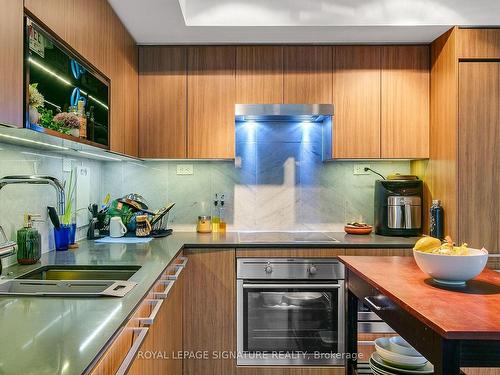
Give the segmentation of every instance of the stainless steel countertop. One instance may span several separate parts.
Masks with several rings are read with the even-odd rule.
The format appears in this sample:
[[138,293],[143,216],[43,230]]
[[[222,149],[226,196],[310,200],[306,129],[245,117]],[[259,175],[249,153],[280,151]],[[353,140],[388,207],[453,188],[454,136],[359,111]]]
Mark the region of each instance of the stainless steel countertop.
[[40,263],[29,266],[15,265],[5,269],[3,275],[10,278],[26,273],[41,266],[54,264],[69,265],[141,265],[142,267],[130,280],[139,284],[123,298],[91,298],[21,297],[0,297],[0,329],[3,339],[2,349],[0,353],[0,374],[80,374],[88,368],[113,336],[125,322],[164,270],[184,246],[188,248],[281,247],[360,247],[367,248],[412,247],[417,239],[376,236],[352,236],[341,233],[331,233],[340,242],[329,244],[312,245],[305,243],[296,244],[292,243],[239,244],[237,233],[217,234],[203,234],[180,232],[163,239],[155,239],[147,244],[97,244],[92,241],[82,241],[76,251],[50,252],[43,255]]

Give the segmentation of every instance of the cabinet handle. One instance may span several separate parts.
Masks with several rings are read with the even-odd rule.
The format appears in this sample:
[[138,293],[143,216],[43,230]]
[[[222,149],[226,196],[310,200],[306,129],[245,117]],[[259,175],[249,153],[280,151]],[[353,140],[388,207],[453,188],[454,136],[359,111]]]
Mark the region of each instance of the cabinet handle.
[[372,307],[377,311],[381,311],[383,308],[379,306],[374,302],[371,299],[371,297],[365,297],[364,300]]
[[185,266],[187,265],[188,259],[187,257],[181,257],[182,262],[173,266],[176,268],[176,271],[174,275],[164,275],[167,280],[177,280]]
[[164,285],[166,285],[166,287],[163,292],[157,292],[153,293],[154,297],[157,299],[165,299],[167,298],[170,291],[175,283],[175,280],[161,280],[160,283]]
[[357,342],[359,346],[371,346],[375,345],[375,342],[373,341],[366,340],[362,340]]
[[129,369],[146,336],[148,332],[148,328],[142,327],[138,328],[131,328],[133,331],[136,337],[126,356],[115,374],[116,375],[125,375]]
[[154,306],[151,312],[149,317],[142,318],[138,318],[139,322],[147,326],[149,326],[153,324],[158,313],[162,305],[164,300],[162,299],[153,299],[151,300],[147,300],[146,302]]

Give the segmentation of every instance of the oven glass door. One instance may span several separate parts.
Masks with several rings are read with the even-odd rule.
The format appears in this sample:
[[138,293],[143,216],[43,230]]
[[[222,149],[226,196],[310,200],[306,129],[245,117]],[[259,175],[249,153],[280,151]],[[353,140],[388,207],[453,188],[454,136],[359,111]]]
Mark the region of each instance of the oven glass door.
[[242,317],[243,352],[297,352],[314,354],[319,353],[340,353],[343,349],[343,322],[341,322],[343,314],[343,291],[342,282],[325,284],[317,283],[313,284],[285,283],[243,283],[241,291]]

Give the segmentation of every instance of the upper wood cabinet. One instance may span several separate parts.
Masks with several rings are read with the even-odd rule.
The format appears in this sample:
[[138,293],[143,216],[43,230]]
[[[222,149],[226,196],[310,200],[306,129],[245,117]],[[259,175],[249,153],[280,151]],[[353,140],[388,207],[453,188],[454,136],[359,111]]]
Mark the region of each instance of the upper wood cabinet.
[[335,106],[333,146],[333,158],[379,158],[381,145],[380,128],[381,83],[380,72],[381,48],[377,46],[335,46],[333,50],[333,102]]
[[0,55],[0,123],[19,127],[23,127],[23,112],[24,108],[23,101],[23,0],[0,0],[0,7],[2,11],[0,14],[0,44],[5,52]]
[[219,159],[234,158],[235,148],[235,116],[234,107],[236,102],[235,87],[235,73],[236,47],[227,47],[218,46],[214,47],[188,47],[188,118],[187,149],[189,158],[215,158]]
[[139,52],[139,157],[144,158],[187,158],[187,119],[186,115],[187,103],[187,49],[182,47],[172,47],[156,46],[154,47],[140,47]]
[[284,48],[284,103],[295,104],[327,104],[332,102],[332,47],[328,46],[288,46]]
[[381,158],[429,158],[429,91],[430,85],[429,62],[429,46],[383,46],[382,50],[381,95]]
[[283,47],[265,46],[243,46],[236,49],[236,102],[242,104],[278,104],[283,102]]
[[26,11],[40,21],[88,62],[105,76],[109,78],[111,83],[110,96],[110,150],[132,156],[138,156],[138,62],[137,47],[135,42],[116,15],[107,1],[99,0],[80,1],[76,0],[25,0],[24,4]]

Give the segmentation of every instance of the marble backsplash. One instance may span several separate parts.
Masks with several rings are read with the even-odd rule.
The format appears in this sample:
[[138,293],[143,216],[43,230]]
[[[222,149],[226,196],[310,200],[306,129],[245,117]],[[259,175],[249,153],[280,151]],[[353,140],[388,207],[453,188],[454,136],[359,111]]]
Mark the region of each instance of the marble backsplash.
[[[64,181],[70,175],[66,170],[69,162],[71,167],[83,166],[89,168],[91,179],[89,197],[91,202],[101,202],[108,191],[114,199],[132,192],[141,193],[153,209],[163,206],[168,202],[176,202],[170,217],[170,226],[177,230],[194,230],[197,216],[214,214],[213,200],[216,193],[223,193],[226,199],[225,216],[229,230],[342,230],[343,224],[351,220],[373,222],[373,194],[375,175],[353,175],[354,161],[321,162],[321,132],[317,124],[268,124],[244,123],[237,126],[236,161],[174,161],[112,162],[98,161],[81,158],[64,158],[54,153],[0,143],[0,176],[16,174],[47,174]],[[0,189],[0,223],[10,239],[15,239],[17,230],[22,226],[24,212],[40,213],[44,222],[36,224],[42,235],[44,252],[54,248],[52,228],[46,213],[46,205],[55,205],[55,192],[51,186],[13,185]],[[371,167],[386,175],[395,172],[410,173],[409,161],[369,161]],[[178,164],[193,164],[193,175],[177,175]],[[78,235],[81,239],[85,234],[86,228],[82,226]]]
[[[266,124],[262,123],[238,123],[236,135],[236,161],[149,161],[141,163],[104,163],[101,190],[104,195],[108,191],[114,198],[132,192],[141,193],[153,208],[159,208],[169,202],[176,202],[170,218],[171,227],[180,230],[194,230],[197,216],[214,214],[213,202],[216,192],[225,194],[226,202],[225,217],[231,230],[343,230],[344,223],[351,221],[373,222],[373,198],[375,175],[353,175],[353,168],[356,162],[348,161],[321,162],[322,147],[320,125],[311,123]],[[370,166],[385,175],[396,172],[410,173],[409,161],[369,161]],[[177,164],[193,164],[193,175],[177,175]]]

